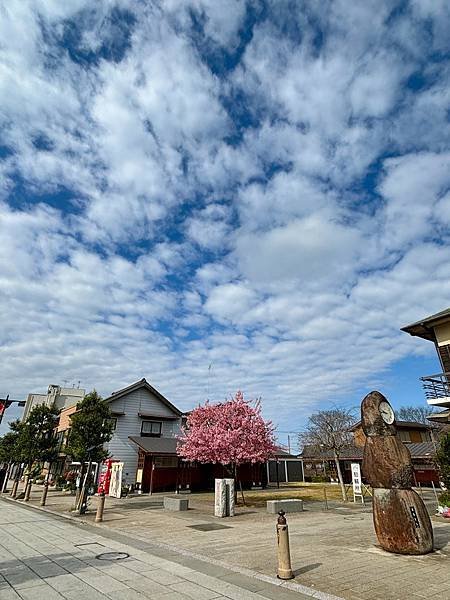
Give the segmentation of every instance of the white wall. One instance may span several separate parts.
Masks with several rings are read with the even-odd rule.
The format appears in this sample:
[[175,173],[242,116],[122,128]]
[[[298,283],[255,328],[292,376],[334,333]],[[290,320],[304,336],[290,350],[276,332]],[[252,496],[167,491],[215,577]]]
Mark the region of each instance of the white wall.
[[[128,438],[132,436],[140,437],[141,433],[141,425],[143,420],[157,420],[157,416],[170,417],[176,416],[171,409],[145,388],[141,388],[110,402],[111,411],[126,414],[117,416],[117,425],[113,437],[107,446],[111,458],[117,459],[124,463],[123,478],[124,483],[134,483],[137,469],[138,449]],[[175,421],[162,421],[162,437],[172,437],[180,432],[181,418]],[[140,412],[155,415],[151,417],[138,417]]]

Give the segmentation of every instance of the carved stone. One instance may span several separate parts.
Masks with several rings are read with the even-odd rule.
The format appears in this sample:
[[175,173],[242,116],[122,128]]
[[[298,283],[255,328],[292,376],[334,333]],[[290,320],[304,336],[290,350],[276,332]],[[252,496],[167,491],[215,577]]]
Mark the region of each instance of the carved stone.
[[414,482],[413,475],[413,468],[409,451],[399,439],[393,436],[381,437],[383,436],[371,437],[367,436],[366,441],[362,466],[362,470],[371,486],[375,488],[411,488]]
[[[433,533],[430,519],[423,501],[411,488],[413,484],[413,468],[409,451],[405,445],[398,439],[394,414],[386,398],[376,390],[365,397],[361,405],[361,422],[366,438],[362,468],[363,474],[374,489],[373,504],[373,516],[375,529],[379,543],[386,551],[403,554],[425,554],[433,550]],[[386,421],[390,411],[391,418]]]
[[380,544],[386,551],[402,554],[421,555],[433,551],[433,533],[428,513],[424,504],[420,497],[413,489],[385,489],[379,488],[374,490],[373,505],[373,513],[375,530]]

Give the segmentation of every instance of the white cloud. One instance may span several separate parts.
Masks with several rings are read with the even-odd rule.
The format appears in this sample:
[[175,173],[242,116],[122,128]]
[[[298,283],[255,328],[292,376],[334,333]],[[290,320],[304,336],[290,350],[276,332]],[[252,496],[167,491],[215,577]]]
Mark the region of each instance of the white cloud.
[[323,281],[345,278],[352,270],[358,255],[358,248],[363,240],[358,230],[334,223],[324,215],[317,214],[300,220],[293,220],[286,226],[272,229],[266,233],[259,233],[239,236],[237,243],[238,260],[245,275],[251,280],[268,283],[286,279],[295,279],[302,285],[323,285]]
[[[415,2],[395,12],[390,2],[291,4],[288,11],[274,1],[260,14],[255,4],[201,0],[135,3],[123,0],[100,3],[43,1],[10,3],[0,11],[0,128],[0,184],[1,382],[15,397],[68,378],[107,393],[144,376],[182,408],[190,408],[207,396],[218,400],[242,387],[250,395],[263,396],[266,415],[297,429],[309,411],[337,399],[356,400],[353,390],[383,384],[382,373],[399,359],[434,350],[399,332],[400,326],[447,306],[449,294],[449,69],[442,51],[447,41],[448,8],[446,2]],[[240,34],[253,17],[256,21],[244,40]]]

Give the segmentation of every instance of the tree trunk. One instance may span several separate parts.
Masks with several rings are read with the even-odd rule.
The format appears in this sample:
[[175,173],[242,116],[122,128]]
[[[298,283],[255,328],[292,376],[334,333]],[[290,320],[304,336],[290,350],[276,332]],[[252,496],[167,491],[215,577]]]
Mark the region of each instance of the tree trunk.
[[346,502],[347,500],[347,496],[344,483],[340,466],[339,457],[337,452],[335,450],[334,454],[338,477],[341,489],[343,501]]
[[90,484],[91,476],[92,462],[90,457],[89,460],[86,473],[82,486],[81,493],[78,504],[78,510],[79,514],[84,514],[87,509],[87,501],[89,488]]

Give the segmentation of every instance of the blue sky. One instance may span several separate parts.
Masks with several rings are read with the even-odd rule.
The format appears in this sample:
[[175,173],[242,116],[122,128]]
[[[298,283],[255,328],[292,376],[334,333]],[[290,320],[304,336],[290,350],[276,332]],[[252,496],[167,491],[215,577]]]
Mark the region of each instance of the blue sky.
[[262,396],[264,413],[284,431],[301,429],[309,412],[335,403],[353,407],[374,387],[386,392],[395,405],[424,402],[417,377],[440,370],[431,344],[399,332],[400,327],[450,305],[450,208],[449,3],[443,0],[335,2],[178,0],[156,1],[19,0],[6,3],[0,11],[0,337],[0,393],[19,398],[65,380],[107,394],[144,376],[183,410],[209,398],[218,401],[242,388],[249,398]]

